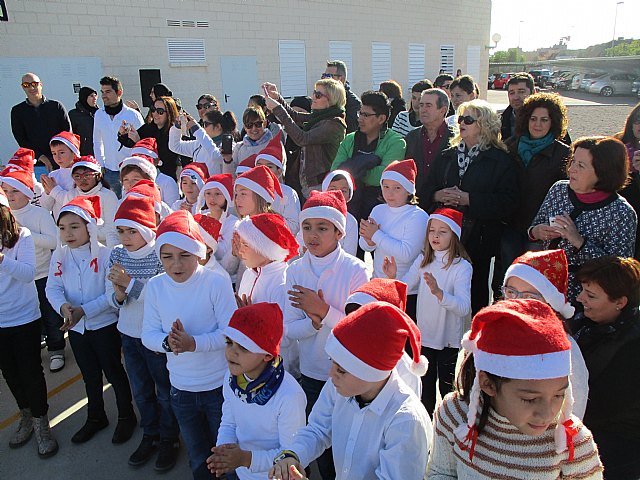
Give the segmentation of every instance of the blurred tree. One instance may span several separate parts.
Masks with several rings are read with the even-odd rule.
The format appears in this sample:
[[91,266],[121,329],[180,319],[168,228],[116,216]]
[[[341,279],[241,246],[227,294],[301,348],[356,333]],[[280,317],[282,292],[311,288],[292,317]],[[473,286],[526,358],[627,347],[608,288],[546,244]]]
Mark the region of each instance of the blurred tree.
[[498,51],[491,55],[490,60],[491,63],[508,63],[506,62],[515,63],[522,63],[526,61],[526,59],[519,48],[511,48],[506,51]]

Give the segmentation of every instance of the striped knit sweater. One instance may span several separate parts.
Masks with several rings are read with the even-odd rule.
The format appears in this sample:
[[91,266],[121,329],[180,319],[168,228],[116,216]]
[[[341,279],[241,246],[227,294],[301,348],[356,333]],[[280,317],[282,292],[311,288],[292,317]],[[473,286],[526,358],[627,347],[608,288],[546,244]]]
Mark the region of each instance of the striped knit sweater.
[[538,437],[529,436],[522,433],[504,417],[491,410],[485,428],[478,437],[472,461],[469,460],[469,450],[462,450],[454,434],[455,429],[466,420],[468,407],[455,392],[447,395],[436,412],[434,422],[434,438],[427,471],[427,479],[445,479],[449,478],[468,479],[488,478],[506,480],[524,479],[528,480],[565,479],[602,479],[602,465],[591,433],[576,417],[572,418],[580,428],[574,439],[574,459],[568,463],[568,451],[556,454],[554,436],[555,424],[550,426],[544,434]]

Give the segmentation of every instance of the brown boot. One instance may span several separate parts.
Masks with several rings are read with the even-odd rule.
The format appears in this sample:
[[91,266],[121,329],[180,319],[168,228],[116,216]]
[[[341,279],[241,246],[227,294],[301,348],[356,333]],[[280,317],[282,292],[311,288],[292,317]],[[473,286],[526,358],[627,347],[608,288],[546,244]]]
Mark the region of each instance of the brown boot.
[[48,416],[46,415],[40,417],[33,417],[33,426],[38,447],[38,453],[41,458],[47,458],[56,454],[58,450],[58,444],[52,434],[50,427]]

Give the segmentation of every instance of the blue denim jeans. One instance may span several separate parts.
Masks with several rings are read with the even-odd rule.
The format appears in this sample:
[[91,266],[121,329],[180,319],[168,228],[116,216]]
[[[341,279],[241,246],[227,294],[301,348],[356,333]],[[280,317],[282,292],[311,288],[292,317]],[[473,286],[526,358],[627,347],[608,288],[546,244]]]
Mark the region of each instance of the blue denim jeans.
[[209,391],[195,392],[180,390],[172,386],[170,392],[171,404],[181,430],[182,436],[188,452],[190,465],[194,480],[210,480],[216,477],[207,470],[206,460],[211,454],[211,448],[215,446],[222,415],[223,394],[221,387]]
[[166,367],[166,355],[154,352],[146,348],[139,339],[122,334],[122,345],[126,367],[134,399],[140,414],[140,425],[143,429],[144,434],[155,436],[159,435],[161,439],[177,439],[179,434],[178,424],[172,409],[169,394],[171,388],[168,371]]
[[120,179],[120,171],[113,171],[106,168],[104,170],[104,178],[109,185],[111,190],[115,193],[118,199],[122,198],[122,185]]

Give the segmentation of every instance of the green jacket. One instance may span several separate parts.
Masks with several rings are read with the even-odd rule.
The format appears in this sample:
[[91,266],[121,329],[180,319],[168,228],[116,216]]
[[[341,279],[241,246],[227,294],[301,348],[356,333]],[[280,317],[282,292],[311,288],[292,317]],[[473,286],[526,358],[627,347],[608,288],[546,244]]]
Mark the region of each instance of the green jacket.
[[[377,147],[374,153],[383,160],[380,165],[370,170],[364,177],[364,182],[366,186],[380,186],[380,179],[383,171],[393,160],[403,160],[405,155],[406,144],[401,135],[391,129],[387,129],[381,136],[378,142]],[[335,158],[331,166],[332,171],[338,169],[342,163],[353,156],[355,136],[355,132],[347,135],[340,145]]]

